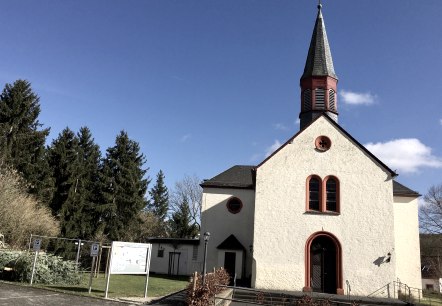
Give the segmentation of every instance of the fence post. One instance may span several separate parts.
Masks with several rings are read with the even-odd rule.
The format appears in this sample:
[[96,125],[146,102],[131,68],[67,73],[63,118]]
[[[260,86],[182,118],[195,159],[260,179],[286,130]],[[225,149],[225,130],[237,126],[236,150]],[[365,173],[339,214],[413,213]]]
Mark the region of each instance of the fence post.
[[390,291],[390,283],[388,283],[387,286],[387,290],[388,298],[391,298]]
[[196,288],[197,280],[198,273],[195,271],[193,277],[193,281],[192,292],[194,292]]

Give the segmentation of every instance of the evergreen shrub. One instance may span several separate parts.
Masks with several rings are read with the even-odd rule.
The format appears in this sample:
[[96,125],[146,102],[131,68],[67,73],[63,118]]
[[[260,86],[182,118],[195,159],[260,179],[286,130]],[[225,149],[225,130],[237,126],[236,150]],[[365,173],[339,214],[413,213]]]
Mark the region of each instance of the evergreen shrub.
[[[34,282],[44,284],[54,284],[71,285],[80,284],[81,276],[76,270],[76,263],[48,253],[40,252],[37,257],[36,268],[34,275]],[[0,251],[0,264],[1,278],[13,281],[26,282],[30,282],[35,253],[23,251]]]

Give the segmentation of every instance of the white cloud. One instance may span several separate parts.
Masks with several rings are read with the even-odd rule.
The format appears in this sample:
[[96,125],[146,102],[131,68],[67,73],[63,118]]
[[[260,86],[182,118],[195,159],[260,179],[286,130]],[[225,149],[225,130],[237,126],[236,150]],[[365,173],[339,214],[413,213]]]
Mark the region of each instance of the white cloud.
[[300,125],[300,119],[298,118],[297,120],[296,118],[295,125]]
[[439,120],[440,125],[442,125],[442,119]]
[[269,147],[266,150],[265,158],[269,156],[282,145],[279,140],[275,140],[273,144]]
[[288,130],[288,127],[282,123],[277,123],[273,125],[275,130],[279,130],[284,131]]
[[420,142],[420,140],[413,138],[408,139],[400,139],[392,140],[387,142],[371,143],[366,144],[365,147],[392,169],[397,169],[399,173],[416,173],[422,168],[426,167],[431,168],[442,168],[442,158],[432,155],[432,149]]
[[369,105],[373,104],[377,100],[377,96],[370,93],[371,92],[364,93],[360,93],[349,91],[344,90],[340,90],[339,93],[343,103],[351,105]]
[[183,135],[180,139],[180,142],[183,143],[187,141],[191,138],[191,134],[185,134],[187,135]]

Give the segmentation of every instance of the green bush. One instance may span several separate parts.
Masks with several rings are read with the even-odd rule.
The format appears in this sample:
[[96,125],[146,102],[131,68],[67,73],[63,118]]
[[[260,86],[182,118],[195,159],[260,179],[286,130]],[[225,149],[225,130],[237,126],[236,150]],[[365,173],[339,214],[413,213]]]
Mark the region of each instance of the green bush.
[[[75,270],[76,265],[74,261],[67,261],[62,258],[48,253],[40,252],[38,255],[36,263],[36,269],[34,275],[34,282],[44,284],[79,284],[81,279],[80,274]],[[34,257],[35,253],[22,251],[0,251],[0,269],[2,278],[13,281],[30,282]],[[5,267],[13,269],[9,271],[5,270]]]

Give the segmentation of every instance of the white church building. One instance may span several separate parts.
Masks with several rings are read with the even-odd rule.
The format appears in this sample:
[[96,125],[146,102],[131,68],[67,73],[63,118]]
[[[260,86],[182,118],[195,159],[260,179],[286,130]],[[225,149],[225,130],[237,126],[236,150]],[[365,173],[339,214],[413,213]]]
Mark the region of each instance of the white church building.
[[[304,70],[300,80],[301,91],[300,106],[300,130],[271,155],[257,165],[237,165],[203,182],[202,217],[201,233],[210,232],[207,254],[207,270],[223,266],[238,279],[248,279],[253,288],[292,291],[309,291],[344,294],[346,281],[351,284],[352,294],[366,295],[393,281],[399,280],[411,287],[421,288],[420,259],[418,223],[418,193],[402,185],[395,180],[397,174],[371,153],[338,124],[337,77],[335,73],[320,4]],[[200,242],[200,251],[204,246],[204,242]]]

